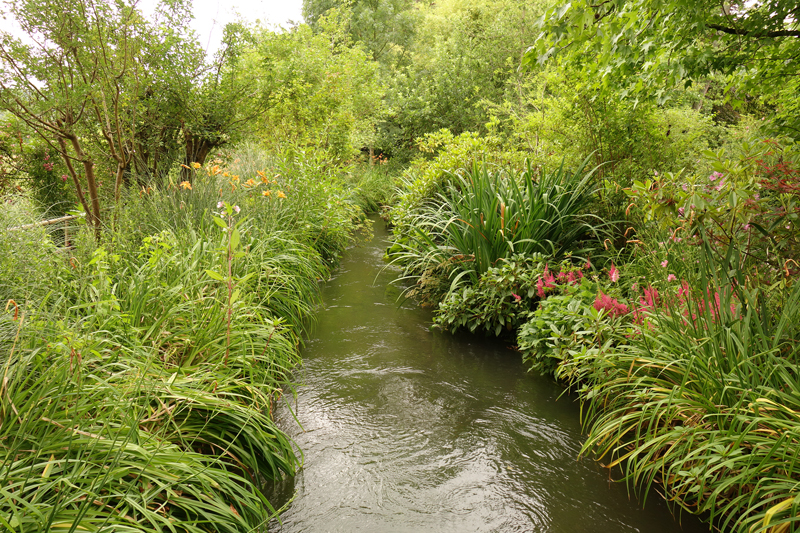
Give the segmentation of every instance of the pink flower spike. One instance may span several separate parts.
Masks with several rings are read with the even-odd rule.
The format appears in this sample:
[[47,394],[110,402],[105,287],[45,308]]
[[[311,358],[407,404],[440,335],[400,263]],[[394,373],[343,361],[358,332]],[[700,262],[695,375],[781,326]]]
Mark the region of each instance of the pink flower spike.
[[668,260],[665,260],[661,262],[661,266],[664,268],[666,268],[668,264]]
[[516,301],[521,301],[521,297],[518,295],[514,293],[512,293],[512,295]]
[[544,287],[544,283],[541,277],[537,281],[536,285],[537,293],[540,298],[545,298]]
[[614,264],[612,262],[612,265],[609,271],[609,277],[612,282],[617,282],[619,279],[620,275],[618,270]]
[[669,274],[667,278],[668,283],[669,282],[676,281],[677,279],[677,277],[673,274]]

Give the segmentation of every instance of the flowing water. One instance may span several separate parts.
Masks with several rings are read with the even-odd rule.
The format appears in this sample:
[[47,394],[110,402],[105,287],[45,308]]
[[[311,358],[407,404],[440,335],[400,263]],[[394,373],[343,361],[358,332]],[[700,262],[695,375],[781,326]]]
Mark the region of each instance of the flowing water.
[[288,407],[279,410],[279,421],[304,453],[305,465],[296,477],[277,485],[273,502],[279,506],[293,498],[281,520],[270,523],[270,531],[285,533],[362,532],[650,532],[709,531],[694,518],[684,515],[681,526],[654,492],[644,510],[622,483],[609,482],[609,473],[591,459],[577,460],[582,440],[578,403],[551,379],[526,373],[519,354],[496,340],[467,335],[451,335],[430,330],[431,314],[409,302],[398,304],[399,292],[388,284],[398,273],[386,268],[382,259],[389,235],[378,220],[373,241],[349,251],[336,275],[324,287],[324,305],[318,315],[318,323],[303,352],[304,366],[298,376],[303,385],[293,406],[301,430]]

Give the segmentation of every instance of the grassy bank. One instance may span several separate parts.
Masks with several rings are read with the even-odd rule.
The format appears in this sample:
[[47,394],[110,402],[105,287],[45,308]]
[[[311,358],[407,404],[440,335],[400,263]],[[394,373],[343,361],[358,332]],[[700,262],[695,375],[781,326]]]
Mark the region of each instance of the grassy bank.
[[[0,524],[12,531],[249,531],[261,529],[275,512],[260,489],[266,480],[294,473],[303,460],[288,438],[274,425],[271,414],[276,402],[293,393],[292,369],[299,364],[298,345],[318,298],[318,280],[325,278],[362,224],[363,216],[340,177],[313,169],[297,160],[288,161],[249,150],[192,170],[192,179],[163,188],[131,188],[117,211],[110,214],[99,244],[85,231],[78,230],[70,253],[55,246],[43,227],[3,232],[2,296],[9,304],[0,319],[3,360],[0,438]],[[19,202],[6,211],[3,227],[18,226],[25,206]]]
[[[488,163],[448,168],[427,181],[410,177],[392,215],[398,231],[389,255],[416,283],[410,294],[435,307],[434,322],[443,329],[481,331],[516,343],[528,368],[566,381],[582,400],[587,439],[582,452],[610,467],[620,466],[631,489],[644,497],[657,490],[678,510],[709,516],[713,526],[725,531],[794,531],[800,527],[800,463],[798,351],[800,287],[794,283],[800,270],[796,234],[799,156],[793,144],[771,139],[751,139],[723,151],[700,154],[695,171],[662,174],[625,184],[602,181],[588,168],[575,165],[574,170],[531,168],[521,172]],[[445,163],[446,154],[425,165],[428,170]],[[421,187],[431,188],[430,194],[414,194]]]

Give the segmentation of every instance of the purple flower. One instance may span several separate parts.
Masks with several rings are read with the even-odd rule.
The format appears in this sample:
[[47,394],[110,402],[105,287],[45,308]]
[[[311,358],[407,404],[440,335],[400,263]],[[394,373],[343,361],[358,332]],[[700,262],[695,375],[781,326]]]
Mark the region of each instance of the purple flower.
[[680,207],[678,210],[679,215],[682,217],[683,217],[685,212],[685,208],[684,207]]
[[714,181],[719,178],[723,176],[723,174],[715,171],[709,176],[709,180],[712,181]]

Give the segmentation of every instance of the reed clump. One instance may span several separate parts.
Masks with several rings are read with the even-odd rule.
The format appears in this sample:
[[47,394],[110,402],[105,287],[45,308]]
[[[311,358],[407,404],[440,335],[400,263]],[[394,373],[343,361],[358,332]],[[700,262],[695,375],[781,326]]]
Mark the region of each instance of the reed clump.
[[[303,457],[271,419],[275,404],[293,393],[292,371],[299,363],[299,340],[318,298],[318,279],[324,279],[361,221],[347,191],[333,175],[321,176],[292,162],[260,158],[260,168],[237,168],[235,153],[227,166],[220,160],[195,170],[191,182],[130,191],[98,244],[89,234],[78,237],[73,252],[31,246],[4,257],[2,269],[10,271],[34,258],[37,268],[25,270],[27,278],[4,287],[10,305],[0,317],[3,380],[0,402],[0,524],[12,531],[83,530],[207,532],[259,530],[277,513],[261,490],[266,481],[295,473]],[[218,224],[220,205],[230,207],[232,224]],[[45,231],[37,228],[26,237],[48,242]],[[6,233],[2,239],[9,247],[12,234]],[[217,279],[216,273],[230,274],[230,279]]]

